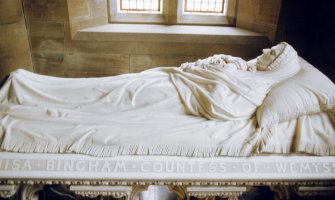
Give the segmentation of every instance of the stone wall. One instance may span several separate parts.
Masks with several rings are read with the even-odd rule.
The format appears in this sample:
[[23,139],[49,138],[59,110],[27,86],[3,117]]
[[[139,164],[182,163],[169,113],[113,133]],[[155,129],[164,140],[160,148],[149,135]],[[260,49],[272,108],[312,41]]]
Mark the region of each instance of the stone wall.
[[242,28],[255,31],[267,35],[273,43],[275,41],[278,19],[280,13],[281,3],[282,0],[239,0],[237,20],[236,26]]
[[127,41],[81,40],[73,39],[78,29],[107,23],[107,0],[23,0],[31,45],[34,68],[37,73],[66,77],[91,77],[115,75],[128,72],[137,72],[146,69],[158,66],[179,66],[182,62],[192,61],[201,58],[220,53],[229,54],[246,58],[251,58],[260,53],[262,48],[269,44],[268,42],[258,43],[250,39],[249,43],[242,43],[233,39],[229,42],[214,44],[210,42],[162,42],[158,41],[152,42],[131,40],[131,42]]
[[8,76],[10,72],[18,68],[24,68],[28,70],[32,70],[33,68],[31,58],[29,45],[27,32],[22,7],[21,0],[1,0],[0,3],[0,83]]
[[35,72],[45,72],[45,74],[59,75],[62,76],[62,67],[60,64],[64,62],[65,58],[65,53],[67,48],[65,44],[70,39],[69,18],[67,8],[67,2],[64,0],[23,0],[23,4],[25,12],[25,16],[27,21],[27,26],[30,38],[32,57]]
[[[107,0],[21,0],[0,0],[0,80],[4,79],[10,72],[19,67],[34,71],[38,73],[59,76],[72,77],[107,76],[130,72],[136,72],[157,66],[177,66],[181,63],[220,53],[229,54],[242,57],[246,59],[256,56],[264,46],[264,44],[247,43],[239,43],[232,39],[232,43],[180,42],[113,41],[102,40],[96,41],[74,39],[77,30],[107,23]],[[238,6],[237,27],[243,28],[266,34],[273,42],[286,41],[290,43],[297,49],[299,54],[317,67],[334,81],[335,77],[335,54],[335,26],[332,25],[335,17],[333,13],[335,2],[328,0],[317,2],[310,0],[240,0]]]

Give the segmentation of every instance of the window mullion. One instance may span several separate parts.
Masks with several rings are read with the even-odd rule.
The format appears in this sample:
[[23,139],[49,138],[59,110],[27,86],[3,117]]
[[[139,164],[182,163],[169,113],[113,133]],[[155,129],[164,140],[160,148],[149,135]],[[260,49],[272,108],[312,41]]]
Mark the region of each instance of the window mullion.
[[168,24],[175,24],[177,23],[178,7],[178,0],[163,0],[163,13],[165,21]]

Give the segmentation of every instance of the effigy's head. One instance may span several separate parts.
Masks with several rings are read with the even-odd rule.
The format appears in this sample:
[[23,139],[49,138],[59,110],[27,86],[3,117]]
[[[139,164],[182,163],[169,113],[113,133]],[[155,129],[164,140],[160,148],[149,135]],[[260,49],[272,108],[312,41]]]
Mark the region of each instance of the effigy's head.
[[281,57],[284,51],[288,44],[284,42],[282,42],[272,47],[267,49],[263,49],[263,54],[257,57],[256,60],[256,66],[257,70],[262,71],[266,71],[270,70],[275,66],[272,66],[276,63],[278,64],[280,63],[274,61],[278,60]]

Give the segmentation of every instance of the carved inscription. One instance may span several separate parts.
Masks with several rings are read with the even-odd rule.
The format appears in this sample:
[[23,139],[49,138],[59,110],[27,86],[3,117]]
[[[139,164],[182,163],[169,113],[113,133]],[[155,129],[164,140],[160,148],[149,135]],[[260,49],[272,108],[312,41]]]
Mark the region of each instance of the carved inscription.
[[103,172],[126,173],[130,172],[151,173],[222,173],[275,173],[279,174],[294,173],[335,173],[335,163],[329,162],[209,162],[193,161],[189,162],[185,161],[138,161],[122,160],[118,161],[98,160],[59,160],[53,159],[49,160],[29,159],[2,159],[0,162],[0,170],[5,171],[9,170],[14,171],[41,171],[86,172]]

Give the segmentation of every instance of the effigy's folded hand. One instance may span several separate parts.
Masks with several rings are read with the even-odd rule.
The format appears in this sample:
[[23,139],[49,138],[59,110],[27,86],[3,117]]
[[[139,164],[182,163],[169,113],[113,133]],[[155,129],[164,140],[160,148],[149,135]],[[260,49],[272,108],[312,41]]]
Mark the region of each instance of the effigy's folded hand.
[[256,67],[252,65],[251,65],[241,58],[223,54],[219,54],[204,59],[200,59],[195,62],[188,62],[181,64],[180,68],[184,71],[188,71],[189,69],[198,68],[214,71],[233,70],[251,71],[255,71]]

